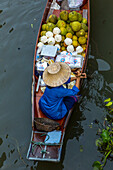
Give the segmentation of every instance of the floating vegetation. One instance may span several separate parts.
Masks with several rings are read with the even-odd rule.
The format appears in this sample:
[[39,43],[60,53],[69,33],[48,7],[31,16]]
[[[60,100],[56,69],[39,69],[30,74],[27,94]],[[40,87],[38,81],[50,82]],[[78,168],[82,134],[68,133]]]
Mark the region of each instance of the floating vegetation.
[[33,24],[31,24],[31,28],[33,28]]
[[103,170],[104,167],[106,163],[107,159],[109,159],[109,158],[113,160],[113,101],[112,103],[111,98],[109,98],[104,101],[105,102],[105,106],[106,106],[108,110],[108,114],[107,114],[103,123],[103,126],[101,123],[101,129],[98,121],[99,129],[97,133],[97,134],[99,137],[96,141],[96,146],[98,147],[98,151],[103,155],[100,163],[100,161],[95,161],[92,166],[94,167],[94,170]]

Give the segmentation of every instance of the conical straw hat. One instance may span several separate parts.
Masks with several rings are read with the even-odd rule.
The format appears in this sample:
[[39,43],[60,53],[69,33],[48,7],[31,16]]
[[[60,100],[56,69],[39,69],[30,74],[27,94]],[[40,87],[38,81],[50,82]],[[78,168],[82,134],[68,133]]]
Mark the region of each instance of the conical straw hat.
[[69,66],[65,63],[59,62],[55,63],[54,63],[47,67],[44,72],[43,75],[43,79],[46,85],[50,86],[51,87],[56,87],[61,85],[65,83],[69,78],[71,74],[71,70]]

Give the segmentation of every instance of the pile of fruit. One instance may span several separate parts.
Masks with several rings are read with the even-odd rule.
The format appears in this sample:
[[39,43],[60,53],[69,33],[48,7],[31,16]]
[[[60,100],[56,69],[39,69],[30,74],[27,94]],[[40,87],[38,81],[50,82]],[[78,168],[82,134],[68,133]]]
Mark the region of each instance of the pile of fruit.
[[88,32],[87,20],[81,16],[83,15],[75,11],[73,11],[69,13],[66,11],[64,10],[60,12],[60,15],[57,19],[57,16],[53,14],[49,16],[49,17],[46,23],[42,25],[40,36],[38,45],[36,46],[41,47],[43,44],[48,45],[53,45],[57,46],[60,50],[61,51],[65,51],[72,52],[77,50],[75,49],[79,46],[81,46],[82,47],[84,51],[81,55],[85,56],[86,44],[87,44]]

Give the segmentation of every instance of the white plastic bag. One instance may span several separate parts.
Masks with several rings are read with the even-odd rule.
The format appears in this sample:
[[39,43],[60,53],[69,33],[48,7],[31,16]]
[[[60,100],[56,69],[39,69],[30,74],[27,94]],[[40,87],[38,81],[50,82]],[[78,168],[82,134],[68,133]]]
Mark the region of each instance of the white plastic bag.
[[68,64],[72,69],[75,68],[82,68],[83,62],[83,56],[79,55],[73,56],[70,54],[63,55],[65,54],[59,54],[61,55],[57,55],[55,63],[56,62],[63,62]]
[[62,54],[61,55],[57,55],[56,60],[56,62],[64,62],[65,63],[70,64],[70,55],[66,55]]
[[69,9],[70,8],[78,8],[83,4],[83,0],[68,0]]
[[74,68],[82,68],[83,62],[83,56],[79,55],[78,55],[74,57],[73,56],[70,58],[70,62],[69,66],[73,69]]
[[37,71],[44,71],[47,66],[47,62],[42,62],[44,63],[40,62],[38,62],[37,61],[36,66]]

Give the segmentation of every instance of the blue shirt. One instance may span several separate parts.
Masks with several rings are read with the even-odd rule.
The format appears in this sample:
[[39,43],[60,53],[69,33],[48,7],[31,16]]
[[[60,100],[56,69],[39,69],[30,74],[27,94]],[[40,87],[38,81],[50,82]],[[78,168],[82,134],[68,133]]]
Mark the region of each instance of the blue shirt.
[[72,89],[70,89],[64,88],[61,84],[61,86],[50,88],[48,87],[47,86],[43,95],[39,101],[39,106],[42,112],[48,117],[52,119],[60,119],[64,117],[67,112],[67,109],[63,101],[64,97],[71,96],[75,96],[79,91],[79,89],[74,85]]

